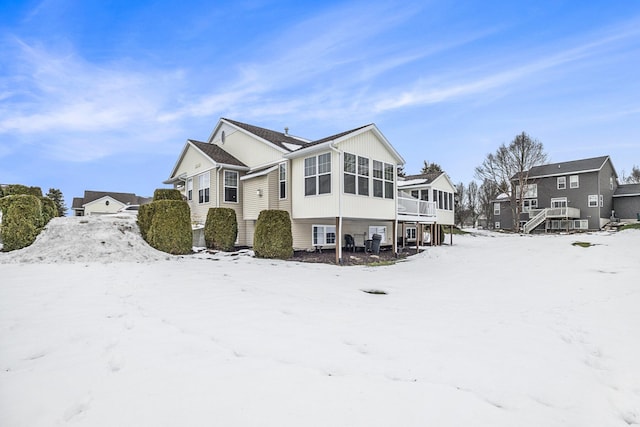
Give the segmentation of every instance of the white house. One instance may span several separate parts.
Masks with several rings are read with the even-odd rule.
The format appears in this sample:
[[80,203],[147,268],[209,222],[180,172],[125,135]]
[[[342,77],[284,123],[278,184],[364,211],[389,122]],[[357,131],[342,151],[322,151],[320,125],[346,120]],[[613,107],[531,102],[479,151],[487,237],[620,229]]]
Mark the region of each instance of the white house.
[[345,234],[353,236],[358,244],[362,244],[376,233],[382,236],[381,244],[396,248],[397,212],[397,167],[405,161],[373,123],[314,141],[290,135],[287,130],[279,132],[223,118],[217,124],[206,142],[187,140],[165,184],[172,184],[184,194],[191,209],[192,221],[196,224],[204,224],[209,207],[230,207],[235,210],[238,222],[238,245],[252,246],[256,220],[263,209],[278,209],[287,211],[291,217],[294,250],[310,250],[324,248],[336,248],[336,261],[341,260]]

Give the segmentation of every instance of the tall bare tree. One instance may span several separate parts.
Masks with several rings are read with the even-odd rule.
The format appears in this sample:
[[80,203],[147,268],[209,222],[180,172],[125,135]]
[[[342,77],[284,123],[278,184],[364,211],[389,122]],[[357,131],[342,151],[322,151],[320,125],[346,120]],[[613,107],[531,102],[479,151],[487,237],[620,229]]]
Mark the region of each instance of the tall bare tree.
[[524,197],[527,193],[529,182],[528,178],[530,169],[535,166],[546,163],[548,157],[541,142],[531,138],[527,133],[523,132],[515,137],[509,145],[502,144],[495,153],[487,155],[481,166],[477,167],[475,171],[477,179],[492,181],[500,191],[510,195],[514,231],[519,231],[520,227],[519,220],[522,210]]
[[466,187],[462,181],[455,186],[456,190],[455,199],[455,216],[454,221],[461,229],[464,223],[464,222],[467,217],[467,209],[465,205],[466,199]]
[[624,182],[628,184],[639,183],[640,183],[640,169],[638,166],[634,165],[632,169],[632,171],[630,175],[624,178]]
[[[499,194],[498,186],[493,182],[488,180],[484,180],[479,189],[478,202],[479,200],[479,214],[484,215],[487,221],[487,227],[494,222],[493,214],[493,202]],[[492,226],[487,228],[493,228]]]
[[475,227],[479,214],[479,189],[477,184],[475,181],[471,181],[468,185],[466,190],[466,207],[468,211],[468,214],[471,218],[473,224]]

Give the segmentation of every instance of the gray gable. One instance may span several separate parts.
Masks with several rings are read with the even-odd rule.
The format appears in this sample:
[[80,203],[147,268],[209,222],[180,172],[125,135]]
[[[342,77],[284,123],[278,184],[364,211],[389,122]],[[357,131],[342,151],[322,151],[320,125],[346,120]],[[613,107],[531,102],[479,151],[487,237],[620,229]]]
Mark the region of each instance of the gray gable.
[[570,161],[543,165],[532,167],[529,171],[529,178],[533,178],[547,176],[566,175],[566,174],[600,170],[602,168],[609,157],[606,156]]
[[301,147],[307,146],[306,144],[298,139],[284,133],[271,130],[225,118],[221,119],[243,129],[248,132],[270,142],[279,147],[289,152],[293,151],[283,143],[292,144]]
[[220,147],[216,145],[190,139],[189,142],[191,143],[214,161],[219,164],[232,165],[236,166],[247,167],[245,164],[224,150]]

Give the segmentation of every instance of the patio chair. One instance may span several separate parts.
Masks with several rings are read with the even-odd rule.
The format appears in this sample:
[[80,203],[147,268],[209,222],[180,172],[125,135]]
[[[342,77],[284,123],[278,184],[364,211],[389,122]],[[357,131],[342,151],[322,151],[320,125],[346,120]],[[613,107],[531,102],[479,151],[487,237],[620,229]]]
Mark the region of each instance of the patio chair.
[[345,240],[345,250],[347,250],[348,252],[349,248],[352,252],[355,252],[355,242],[353,236],[349,234],[345,234],[344,236]]

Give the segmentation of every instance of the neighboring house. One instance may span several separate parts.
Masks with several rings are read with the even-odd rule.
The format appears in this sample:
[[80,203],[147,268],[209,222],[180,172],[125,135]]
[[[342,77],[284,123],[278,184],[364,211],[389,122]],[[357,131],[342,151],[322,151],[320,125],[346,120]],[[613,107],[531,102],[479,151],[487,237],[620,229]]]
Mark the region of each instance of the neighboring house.
[[613,196],[613,204],[615,213],[615,217],[624,222],[640,221],[640,183],[633,184],[619,184]]
[[441,225],[454,225],[455,211],[455,187],[445,172],[437,172],[428,174],[414,175],[408,175],[398,180],[398,232],[402,245],[411,244],[441,244]]
[[139,205],[151,202],[152,198],[141,197],[131,193],[123,193],[99,191],[84,191],[84,197],[78,198],[73,198],[72,207],[75,216],[110,214],[116,213],[120,209],[128,205]]
[[[640,198],[637,194],[637,188],[619,185],[617,180],[618,176],[609,156],[600,157],[549,164],[534,167],[529,170],[527,183],[522,190],[514,184],[517,198],[523,197],[523,206],[519,221],[523,232],[542,231],[598,230],[615,218],[616,203],[620,205],[626,215],[630,215],[633,211],[638,209]],[[507,197],[494,200],[494,228],[511,229],[513,223],[512,218],[511,200]],[[629,192],[620,190],[629,188]]]
[[223,118],[218,123],[205,143],[188,139],[166,183],[172,184],[184,194],[190,206],[192,219],[195,224],[204,224],[209,209],[213,207],[229,207],[235,210],[238,223],[237,245],[252,246],[256,222],[261,211],[267,209],[287,210],[291,218],[294,250],[307,250],[336,247],[336,260],[341,260],[346,233],[353,236],[356,242],[371,239],[374,233],[381,235],[381,245],[396,247],[396,170],[405,161],[373,123],[314,141],[290,135],[287,128],[283,133]]

